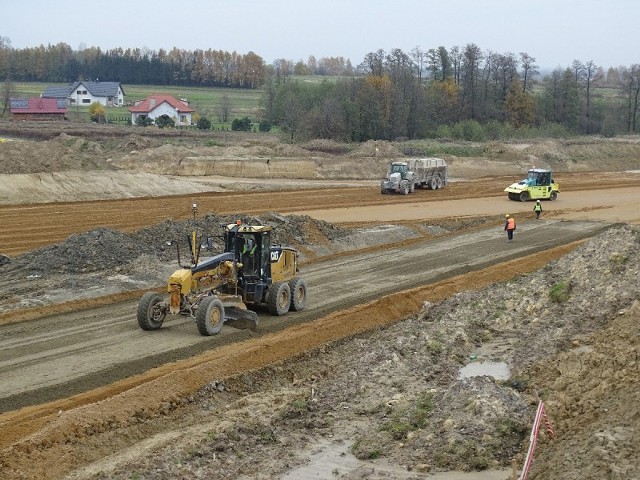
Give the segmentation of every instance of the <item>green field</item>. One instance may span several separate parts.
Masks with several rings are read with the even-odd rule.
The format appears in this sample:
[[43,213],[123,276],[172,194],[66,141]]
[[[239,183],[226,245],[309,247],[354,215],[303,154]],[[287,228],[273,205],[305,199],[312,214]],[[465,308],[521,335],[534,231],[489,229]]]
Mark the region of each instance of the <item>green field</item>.
[[[153,93],[167,93],[179,99],[186,98],[190,106],[195,109],[198,115],[207,117],[215,128],[224,128],[229,127],[233,119],[247,116],[254,122],[259,121],[259,103],[264,90],[199,87],[155,86],[151,85],[122,85],[125,95],[125,102],[129,105],[133,105],[135,101],[142,100]],[[12,97],[38,97],[43,94],[47,86],[63,86],[67,84],[52,84],[32,82],[26,83],[17,83],[13,83]],[[107,116],[118,123],[125,123],[125,119],[130,118],[128,106],[123,107],[107,107]],[[75,107],[70,107],[67,116],[71,121],[89,122],[88,107]],[[222,108],[226,97],[229,108],[229,118],[225,125],[221,122]]]

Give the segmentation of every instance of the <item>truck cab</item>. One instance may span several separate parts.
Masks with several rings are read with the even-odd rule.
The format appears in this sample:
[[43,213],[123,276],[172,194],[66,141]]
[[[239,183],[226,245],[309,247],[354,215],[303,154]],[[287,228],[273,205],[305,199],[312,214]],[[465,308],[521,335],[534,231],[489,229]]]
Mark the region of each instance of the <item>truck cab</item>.
[[415,190],[415,175],[413,171],[411,171],[407,162],[391,162],[386,178],[382,180],[380,188],[382,193],[398,192],[406,195]]

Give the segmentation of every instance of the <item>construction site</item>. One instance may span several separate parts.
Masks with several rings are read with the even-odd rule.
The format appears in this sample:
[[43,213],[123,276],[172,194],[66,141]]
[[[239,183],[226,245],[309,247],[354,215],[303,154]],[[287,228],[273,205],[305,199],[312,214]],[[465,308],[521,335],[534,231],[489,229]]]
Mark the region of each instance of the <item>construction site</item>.
[[[7,479],[313,479],[464,479],[470,480],[639,478],[640,376],[640,139],[635,137],[488,143],[476,157],[444,156],[448,169],[446,188],[417,188],[408,195],[380,195],[388,164],[408,160],[402,144],[375,141],[352,147],[318,142],[298,146],[281,143],[277,138],[220,134],[219,138],[115,133],[99,125],[89,133],[1,125],[0,132],[0,344],[0,478]],[[199,300],[184,288],[179,309],[166,282],[184,270],[206,286],[214,276],[231,280],[252,318],[256,328],[240,328],[196,314]],[[533,202],[511,200],[504,188],[526,177],[532,167],[552,170],[558,194],[542,201],[542,214],[537,221]],[[229,232],[250,233],[264,242],[257,255],[272,255],[256,269],[257,290],[248,286],[246,261]],[[295,271],[274,266],[285,252],[292,252]],[[506,240],[506,213],[517,220],[513,243]],[[544,405],[544,420],[535,432],[536,449],[530,448],[539,405]],[[140,317],[142,297],[145,313],[158,304],[167,316]],[[243,277],[223,273],[224,264],[245,271]],[[286,299],[284,312],[275,298]]]

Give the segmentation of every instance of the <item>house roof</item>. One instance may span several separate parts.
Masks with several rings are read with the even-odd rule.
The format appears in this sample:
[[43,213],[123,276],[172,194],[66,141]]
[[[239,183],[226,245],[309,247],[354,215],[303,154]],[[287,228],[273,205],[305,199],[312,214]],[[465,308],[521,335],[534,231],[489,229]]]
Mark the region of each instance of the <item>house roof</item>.
[[67,112],[66,101],[53,98],[18,98],[10,100],[10,109],[12,114],[50,114],[54,113],[63,114]]
[[133,113],[150,113],[164,103],[168,103],[172,107],[179,113],[193,113],[195,110],[189,107],[186,103],[179,100],[168,94],[152,94],[144,100],[136,103],[135,107],[130,107],[129,111]]
[[42,96],[43,98],[58,99],[67,99],[71,90],[71,86],[66,86],[62,87],[56,86],[48,86],[45,90]]
[[124,90],[119,82],[82,81],[77,81],[72,84],[65,86],[50,86],[46,88],[43,97],[48,98],[66,98],[81,85],[85,87],[89,93],[95,97],[101,97],[118,96],[118,89],[121,89],[124,96]]

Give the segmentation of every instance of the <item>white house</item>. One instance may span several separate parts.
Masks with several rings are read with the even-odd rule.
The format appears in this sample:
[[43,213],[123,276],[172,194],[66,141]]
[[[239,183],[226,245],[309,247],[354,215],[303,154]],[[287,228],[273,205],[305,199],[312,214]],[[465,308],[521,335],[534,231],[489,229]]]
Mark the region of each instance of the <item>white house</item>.
[[124,98],[125,94],[120,83],[116,82],[84,81],[79,81],[67,86],[62,87],[52,86],[48,87],[41,97],[46,98],[65,99],[68,105],[72,106],[81,105],[88,106],[95,102],[97,102],[105,106],[120,106],[124,105]]
[[134,106],[128,109],[131,113],[131,122],[135,125],[138,118],[147,118],[155,120],[160,117],[167,117],[173,120],[176,126],[192,125],[192,114],[196,111],[189,107],[185,101],[179,100],[168,94],[153,94],[142,101],[136,102]]

